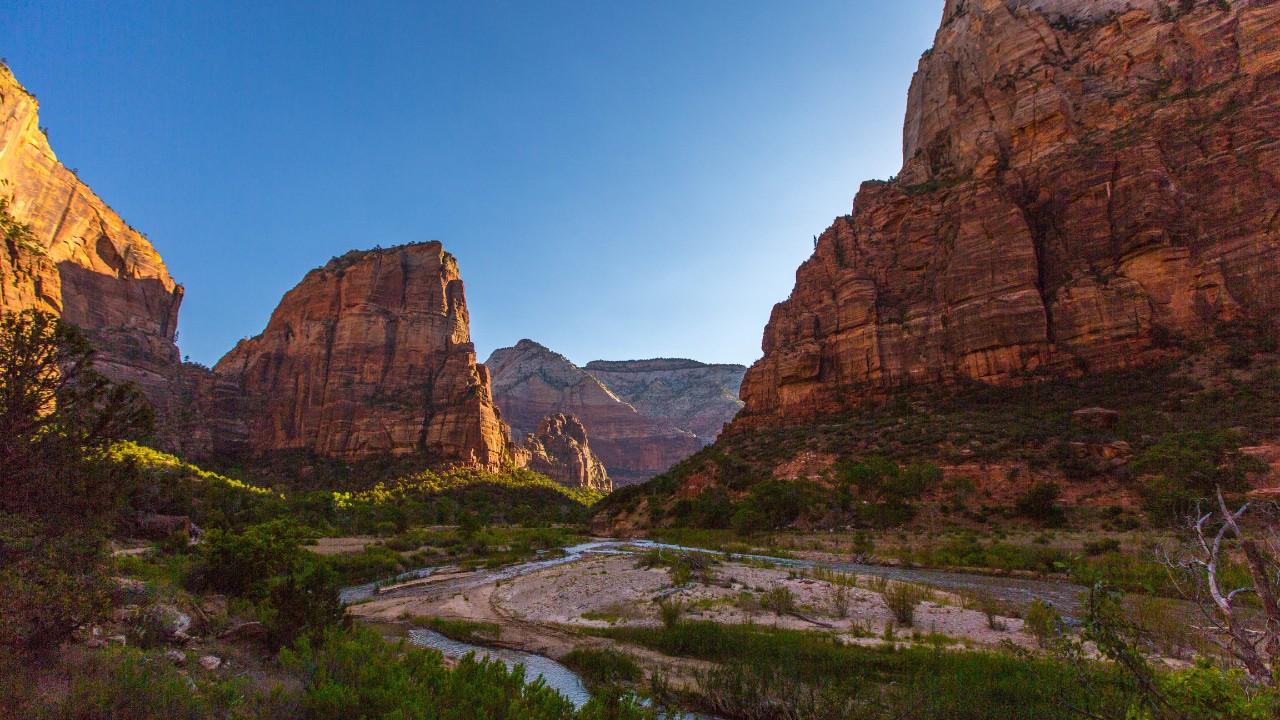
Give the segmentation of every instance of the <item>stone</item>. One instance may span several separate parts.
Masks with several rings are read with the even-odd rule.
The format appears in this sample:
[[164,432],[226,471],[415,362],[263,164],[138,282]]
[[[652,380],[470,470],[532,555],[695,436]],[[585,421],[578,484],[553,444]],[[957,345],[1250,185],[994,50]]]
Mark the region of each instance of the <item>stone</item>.
[[566,486],[608,493],[613,489],[605,467],[590,449],[586,429],[575,416],[560,413],[545,418],[540,422],[537,432],[528,435],[522,446],[521,464]]
[[695,434],[646,417],[612,392],[602,383],[564,357],[527,338],[515,346],[494,351],[485,363],[493,375],[493,397],[516,437],[525,437],[536,433],[543,418],[563,413],[575,416],[585,428],[593,452],[603,463],[614,485],[618,487],[641,482],[659,473],[700,449],[704,445]]
[[191,616],[183,612],[174,605],[166,603],[157,603],[147,608],[142,615],[142,624],[149,636],[162,641],[184,643],[192,639],[189,633],[193,623]]
[[921,59],[908,95],[902,171],[892,180],[863,183],[850,214],[835,220],[798,271],[792,295],[774,308],[763,338],[763,357],[746,373],[735,431],[811,419],[856,408],[897,388],[973,381],[1012,385],[1040,377],[1130,366],[1162,357],[1161,337],[1212,343],[1221,324],[1248,320],[1274,329],[1280,312],[1280,221],[1273,177],[1280,173],[1280,4],[1251,0],[1180,7],[1143,0],[948,0],[934,45]]
[[53,313],[81,328],[99,352],[94,367],[115,382],[136,382],[162,413],[169,408],[173,398],[173,382],[180,360],[175,338],[183,288],[175,282],[149,240],[129,225],[57,158],[39,124],[37,99],[19,84],[8,67],[0,63],[0,199],[8,200],[8,213],[18,222],[27,225],[35,241],[31,246],[0,244],[0,311],[40,310]]
[[120,577],[111,577],[111,590],[112,604],[117,607],[138,605],[147,600],[152,594],[145,582],[137,579]]
[[369,251],[353,251],[310,273],[282,299],[261,335],[240,342],[213,368],[218,380],[224,383],[225,409],[242,427],[250,451],[305,450],[320,456],[352,459],[380,455],[423,455],[497,470],[509,456],[509,436],[491,399],[489,373],[476,360],[469,333],[469,316],[457,262],[437,241]]
[[198,663],[204,670],[211,672],[216,671],[223,663],[222,659],[213,655],[205,655],[199,658]]
[[150,514],[144,514],[136,518],[135,525],[136,534],[140,538],[154,540],[165,540],[177,533],[190,537],[193,533],[193,526],[189,517],[185,516]]
[[182,667],[186,665],[188,660],[186,654],[180,650],[172,649],[165,652],[164,654],[164,658],[176,666]]
[[1080,409],[1072,413],[1072,420],[1078,426],[1090,429],[1101,430],[1112,428],[1118,423],[1121,414],[1117,411],[1098,407]]

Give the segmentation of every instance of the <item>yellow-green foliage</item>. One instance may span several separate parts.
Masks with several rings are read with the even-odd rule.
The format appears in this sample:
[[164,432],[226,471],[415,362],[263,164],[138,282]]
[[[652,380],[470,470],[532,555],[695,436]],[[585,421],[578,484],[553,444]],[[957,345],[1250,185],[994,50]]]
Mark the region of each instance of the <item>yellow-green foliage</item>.
[[568,488],[538,473],[525,469],[508,469],[500,472],[458,467],[439,472],[426,471],[385,483],[380,482],[368,490],[356,492],[333,492],[334,504],[340,509],[349,508],[356,504],[367,504],[376,506],[400,503],[404,501],[443,493],[478,485],[493,485],[511,489],[524,489],[541,488],[555,492],[583,505],[592,505],[604,496],[596,491]]
[[139,468],[167,475],[178,476],[190,479],[222,484],[232,488],[266,496],[275,494],[272,490],[254,486],[239,480],[201,469],[197,466],[183,461],[176,457],[133,442],[126,441],[113,446],[109,454],[112,459],[121,462],[133,461]]

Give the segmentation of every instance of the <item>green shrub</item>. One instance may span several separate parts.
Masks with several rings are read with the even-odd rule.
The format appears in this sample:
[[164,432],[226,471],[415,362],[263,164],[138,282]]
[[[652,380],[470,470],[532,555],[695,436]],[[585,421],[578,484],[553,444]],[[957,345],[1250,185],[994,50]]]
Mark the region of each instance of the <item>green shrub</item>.
[[1061,524],[1065,517],[1065,512],[1058,502],[1061,496],[1061,489],[1057,484],[1051,481],[1040,481],[1018,498],[1015,504],[1015,509],[1018,514],[1048,526],[1056,526]]
[[643,679],[643,672],[633,656],[627,653],[609,648],[592,648],[580,647],[574,649],[562,659],[563,664],[577,672],[589,686],[594,687],[638,682]]
[[1036,598],[1031,604],[1026,612],[1024,620],[1026,631],[1043,647],[1052,647],[1064,633],[1064,624],[1058,612],[1050,604]]
[[682,599],[672,596],[660,599],[657,602],[659,613],[659,617],[664,627],[673,627],[679,624],[682,617],[687,609],[686,603]]
[[908,627],[914,627],[914,615],[916,607],[932,594],[928,591],[910,583],[896,582],[890,582],[881,596],[898,624]]
[[792,591],[785,586],[779,584],[772,587],[762,596],[760,602],[762,607],[780,616],[795,611],[795,597]]
[[289,572],[302,563],[304,557],[300,542],[308,536],[306,530],[287,520],[276,520],[249,528],[241,533],[214,530],[209,532],[200,546],[197,563],[189,583],[193,591],[209,591],[256,599],[263,597],[267,591],[267,582],[276,575]]
[[474,655],[465,656],[453,669],[446,668],[438,652],[387,643],[378,633],[367,629],[354,629],[342,632],[331,632],[316,641],[303,639],[295,650],[282,651],[281,664],[303,676],[302,711],[307,720],[349,720],[353,718],[432,718],[436,720],[498,720],[508,718],[527,720],[564,720],[648,717],[630,700],[624,699],[611,711],[604,702],[578,713],[568,700],[539,681],[526,684],[522,666],[509,671],[501,662],[476,659]]
[[274,577],[268,582],[267,597],[270,614],[268,625],[272,630],[278,644],[290,644],[305,633],[319,631],[330,627],[343,626],[349,623],[345,609],[337,597],[340,587],[336,573],[329,566],[314,560],[308,560],[286,574]]
[[1094,541],[1087,541],[1083,544],[1082,549],[1086,556],[1095,557],[1106,554],[1119,552],[1121,549],[1121,544],[1119,540],[1114,538],[1104,538]]

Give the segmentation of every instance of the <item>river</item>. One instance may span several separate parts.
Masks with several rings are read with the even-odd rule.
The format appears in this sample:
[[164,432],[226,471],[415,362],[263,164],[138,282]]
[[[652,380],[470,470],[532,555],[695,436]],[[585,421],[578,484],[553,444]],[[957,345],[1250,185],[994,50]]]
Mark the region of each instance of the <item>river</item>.
[[[1082,587],[1064,583],[913,568],[892,567],[830,561],[820,561],[757,555],[734,554],[733,558],[772,563],[780,567],[803,569],[824,569],[927,585],[945,591],[984,591],[1015,607],[1024,608],[1037,599],[1048,602],[1067,618],[1078,611]],[[580,677],[564,666],[544,656],[507,649],[486,648],[450,639],[431,630],[415,629],[409,632],[410,641],[416,645],[433,648],[450,657],[459,658],[471,652],[500,661],[509,667],[524,665],[527,678],[542,677],[548,686],[560,692],[579,708],[591,697]],[[563,554],[488,571],[462,574],[433,585],[434,592],[457,592],[515,578],[548,568],[573,562],[591,554],[627,554],[656,548],[684,552],[706,552],[723,556],[727,553],[645,540],[602,539],[563,548]],[[383,597],[414,593],[412,585],[379,593],[382,587],[430,577],[457,567],[441,566],[410,571],[391,579],[343,589],[340,596],[344,603],[352,603],[378,596]],[[681,715],[669,717],[694,720],[701,716]]]

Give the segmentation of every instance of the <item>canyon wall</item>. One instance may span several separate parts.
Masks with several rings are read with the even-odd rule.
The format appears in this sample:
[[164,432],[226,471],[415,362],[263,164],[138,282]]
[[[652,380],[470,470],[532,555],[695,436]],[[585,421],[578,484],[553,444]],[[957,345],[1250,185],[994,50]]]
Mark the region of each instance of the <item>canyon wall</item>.
[[517,438],[535,434],[543,418],[561,413],[573,414],[585,427],[592,449],[604,464],[614,485],[622,486],[643,481],[699,450],[704,445],[693,433],[647,418],[613,393],[599,381],[564,357],[530,340],[522,340],[515,347],[496,350],[485,363],[493,373],[493,396]]
[[1224,328],[1245,326],[1273,334],[1280,304],[1280,4],[1258,0],[1174,2],[1147,0],[948,0],[934,45],[922,58],[909,91],[902,172],[892,180],[863,183],[852,208],[819,237],[813,256],[799,268],[792,296],[775,307],[763,336],[764,357],[747,372],[741,392],[746,405],[735,427],[794,422],[844,410],[897,387],[970,381],[1018,383],[1040,374],[1111,368],[1144,361],[1164,345],[1211,340]]
[[36,309],[54,313],[83,329],[99,352],[95,367],[115,381],[135,381],[162,412],[169,408],[180,359],[174,338],[183,290],[169,274],[157,251],[146,238],[127,224],[70,170],[59,162],[39,124],[37,99],[19,84],[9,69],[0,63],[0,202],[13,221],[30,229],[28,238],[13,227],[0,247],[0,311]]
[[613,487],[605,466],[591,450],[585,426],[574,416],[558,413],[541,419],[536,431],[526,437],[520,448],[515,453],[518,464],[545,475],[563,485],[607,493],[612,491]]
[[469,334],[468,311],[456,260],[436,241],[393,248],[351,252],[310,273],[282,299],[261,336],[242,341],[213,368],[219,378],[244,393],[238,403],[248,444],[256,453],[294,448],[329,457],[358,458],[381,454],[405,455],[418,452],[496,469],[510,456],[508,432],[492,403],[487,370],[477,363]]
[[746,366],[730,364],[708,364],[686,359],[652,359],[629,361],[590,361],[583,369],[647,418],[693,433],[705,444],[711,444],[744,405],[738,397]]

